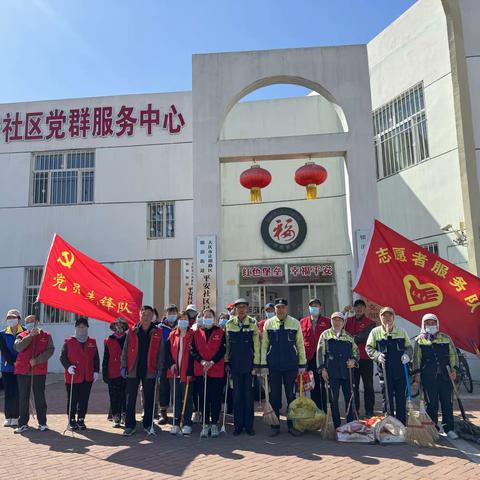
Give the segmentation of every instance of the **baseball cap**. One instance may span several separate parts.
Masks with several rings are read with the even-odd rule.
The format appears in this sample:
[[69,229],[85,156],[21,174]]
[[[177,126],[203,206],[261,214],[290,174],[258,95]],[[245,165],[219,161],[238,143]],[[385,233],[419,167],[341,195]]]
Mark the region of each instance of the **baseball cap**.
[[317,304],[322,305],[322,302],[317,298],[314,298],[310,299],[310,300],[308,304],[309,306],[313,303],[319,303]]
[[384,307],[380,310],[379,314],[382,315],[386,312],[390,312],[393,315],[395,315],[395,311],[390,307]]
[[234,303],[234,307],[235,306],[243,304],[247,305],[249,304],[247,300],[243,298],[241,298],[237,299]]
[[186,307],[186,311],[190,310],[193,311],[197,312],[196,306],[194,304],[190,304]]
[[344,321],[345,319],[344,314],[341,312],[334,312],[331,316],[332,321],[335,318],[340,318]]
[[277,298],[276,300],[275,298],[274,304],[275,306],[280,305],[288,306],[288,301],[286,299],[282,298]]

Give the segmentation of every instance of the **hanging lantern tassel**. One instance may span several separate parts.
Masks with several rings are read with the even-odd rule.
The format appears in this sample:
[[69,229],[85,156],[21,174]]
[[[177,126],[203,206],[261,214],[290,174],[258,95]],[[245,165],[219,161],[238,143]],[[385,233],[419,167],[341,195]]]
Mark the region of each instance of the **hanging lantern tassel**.
[[296,170],[295,175],[295,179],[296,183],[306,188],[307,196],[305,197],[309,200],[317,199],[317,186],[325,182],[328,175],[327,170],[323,167],[312,162],[307,162],[305,165]]
[[261,189],[264,188],[270,184],[272,178],[270,172],[262,168],[258,165],[254,164],[248,169],[243,172],[240,176],[240,182],[243,187],[250,190],[250,203],[260,203],[262,200]]

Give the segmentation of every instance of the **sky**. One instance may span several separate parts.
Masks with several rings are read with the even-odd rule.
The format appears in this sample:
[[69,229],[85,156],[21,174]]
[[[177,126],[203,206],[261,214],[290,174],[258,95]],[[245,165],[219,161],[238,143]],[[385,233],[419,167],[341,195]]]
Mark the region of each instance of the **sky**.
[[[191,90],[191,55],[198,53],[275,49],[367,43],[412,5],[414,0],[112,0],[0,0],[0,44],[2,48],[0,78],[0,103],[138,93],[167,92]],[[271,98],[298,94],[296,87],[277,86],[250,95],[248,99]]]

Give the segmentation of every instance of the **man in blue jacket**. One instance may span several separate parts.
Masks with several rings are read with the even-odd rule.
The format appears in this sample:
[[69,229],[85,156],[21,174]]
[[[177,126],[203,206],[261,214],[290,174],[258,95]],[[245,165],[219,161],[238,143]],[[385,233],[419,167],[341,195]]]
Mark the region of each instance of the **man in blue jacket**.
[[19,311],[13,308],[7,312],[6,319],[7,328],[0,332],[0,366],[5,392],[4,396],[5,408],[4,407],[5,417],[4,426],[17,427],[19,414],[19,398],[17,378],[14,372],[14,365],[18,354],[14,348],[15,337],[24,330],[20,324],[21,316]]

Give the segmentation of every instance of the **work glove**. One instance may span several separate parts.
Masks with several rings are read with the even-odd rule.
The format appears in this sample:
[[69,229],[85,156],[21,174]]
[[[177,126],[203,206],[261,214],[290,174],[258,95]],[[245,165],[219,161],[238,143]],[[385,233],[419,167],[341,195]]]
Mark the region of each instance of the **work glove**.
[[268,372],[268,368],[264,368],[266,367],[260,369],[260,375],[263,376],[268,376],[269,370]]
[[324,367],[321,371],[321,374],[324,381],[328,382],[329,378],[327,370]]
[[162,370],[161,369],[157,369],[155,373],[155,378],[157,379],[161,378],[162,372]]
[[98,379],[99,377],[99,372],[94,372],[93,376],[93,380],[95,383]]
[[301,375],[306,371],[305,367],[299,367],[298,370],[298,374]]
[[171,374],[174,376],[176,376],[177,372],[177,368],[176,364],[173,364],[170,368]]
[[228,375],[230,374],[230,366],[227,364],[225,364],[225,374]]
[[408,364],[410,362],[410,358],[408,354],[404,353],[401,358],[402,365],[403,364]]
[[67,370],[67,372],[71,375],[75,375],[76,366],[74,365],[70,365]]
[[127,368],[123,367],[122,369],[121,367],[121,377],[125,379],[127,378]]
[[377,358],[377,362],[381,364],[385,364],[386,360],[386,357],[384,353],[380,353]]

